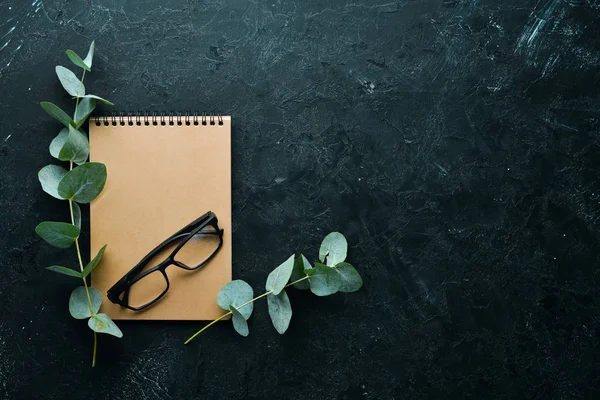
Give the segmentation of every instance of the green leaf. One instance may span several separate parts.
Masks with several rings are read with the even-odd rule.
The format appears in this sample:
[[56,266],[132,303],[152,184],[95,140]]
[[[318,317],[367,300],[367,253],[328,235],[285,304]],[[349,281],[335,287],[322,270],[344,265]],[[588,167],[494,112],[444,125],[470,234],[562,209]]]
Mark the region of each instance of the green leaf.
[[76,226],[81,229],[81,211],[79,206],[76,202],[72,202],[73,210],[73,218]]
[[292,255],[284,262],[270,273],[267,279],[265,287],[268,292],[272,290],[274,295],[278,295],[283,289],[289,281],[294,265],[294,255]]
[[94,54],[95,46],[95,39],[91,44],[87,55],[85,59],[83,61],[90,69],[91,72],[92,63]]
[[84,269],[81,275],[82,275],[83,278],[87,277],[96,267],[100,261],[107,246],[108,245],[104,245],[99,251],[97,254]]
[[67,170],[60,166],[54,165],[47,165],[41,169],[38,173],[38,178],[41,184],[42,188],[45,192],[58,199],[63,199],[58,192],[58,187],[59,183],[62,179],[68,172]]
[[118,338],[122,338],[123,334],[116,324],[111,320],[109,316],[103,313],[99,313],[92,317],[88,321],[88,326],[94,331],[98,333],[103,333],[108,334],[114,336]]
[[[293,282],[302,278],[306,276],[305,269],[313,269],[310,263],[302,254],[294,260],[294,264],[292,272],[290,279],[290,282]],[[302,290],[308,290],[310,287],[308,280],[305,280],[294,284],[294,288]]]
[[52,245],[59,248],[67,248],[79,237],[80,229],[76,226],[71,224],[60,222],[54,222],[46,221],[39,224],[35,229],[36,233],[47,242]]
[[75,65],[80,67],[86,70],[87,71],[91,71],[90,67],[81,59],[81,57],[71,50],[66,50],[66,53],[69,58]]
[[66,141],[69,134],[69,131],[68,126],[67,128],[63,128],[59,133],[52,141],[49,147],[50,154],[54,157],[58,159],[60,151]]
[[248,325],[246,319],[234,306],[230,306],[229,309],[232,313],[232,320],[234,328],[241,336],[247,337],[249,334],[249,330]]
[[82,82],[77,77],[73,72],[66,68],[61,66],[56,66],[55,70],[58,77],[63,87],[71,96],[78,97],[83,97],[85,94],[85,88]]
[[224,310],[230,311],[230,306],[237,307],[246,320],[251,316],[253,309],[253,302],[241,308],[239,307],[253,298],[253,289],[249,284],[242,280],[232,280],[222,287],[217,297],[217,304]]
[[[84,286],[79,286],[72,291],[69,301],[69,311],[73,318],[78,319],[83,319],[88,318],[92,315],[90,311],[86,290]],[[90,287],[88,288],[94,314],[98,312],[102,302],[102,296],[99,291]]]
[[278,295],[271,295],[267,296],[268,309],[273,325],[279,334],[284,334],[288,327],[292,316],[292,310],[290,302],[286,292],[284,290]]
[[75,126],[75,123],[68,114],[61,109],[61,108],[50,102],[41,102],[40,104],[43,109],[51,116],[60,122],[67,127],[71,126]]
[[98,96],[94,95],[86,95],[82,96],[79,97],[83,98],[89,98],[99,100],[106,104],[110,105],[114,105],[115,104],[111,102]]
[[77,107],[75,118],[75,127],[80,128],[85,122],[87,118],[96,107],[96,100],[92,98],[86,98],[81,99]]
[[333,268],[319,263],[315,263],[314,274],[309,278],[311,292],[318,296],[327,296],[335,293],[340,289],[341,283],[341,278],[339,273]]
[[363,283],[362,279],[360,275],[352,265],[346,262],[338,263],[334,268],[339,274],[341,278],[341,285],[339,291],[342,292],[354,292],[360,289]]
[[62,161],[72,161],[79,165],[84,164],[89,155],[89,142],[85,135],[77,129],[73,127],[69,127],[69,133],[59,153],[58,159]]
[[97,197],[104,187],[106,180],[107,174],[105,165],[101,163],[91,162],[87,162],[75,168],[66,174],[60,182],[58,186],[58,192],[61,197],[81,203],[89,203]]
[[70,276],[81,278],[81,273],[72,269],[60,266],[52,266],[45,268],[51,271]]
[[319,258],[321,262],[325,262],[329,266],[334,266],[338,263],[342,262],[346,259],[348,245],[345,237],[340,232],[332,232],[324,238],[319,251]]

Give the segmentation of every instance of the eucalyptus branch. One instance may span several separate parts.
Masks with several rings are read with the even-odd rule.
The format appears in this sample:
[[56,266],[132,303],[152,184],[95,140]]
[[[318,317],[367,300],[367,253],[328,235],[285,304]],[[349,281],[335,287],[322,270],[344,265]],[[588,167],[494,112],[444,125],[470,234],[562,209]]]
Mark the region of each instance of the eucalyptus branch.
[[[203,328],[201,329],[184,342],[184,344],[187,344],[197,336],[211,326],[217,322],[228,316],[232,315],[232,311],[229,311],[211,322]],[[252,299],[237,307],[238,310],[262,298],[272,294],[274,292],[271,290],[264,293]],[[286,288],[294,285],[305,280],[309,279],[309,275],[299,279],[286,285],[284,288]]]
[[53,103],[42,101],[41,106],[46,112],[65,126],[50,144],[50,154],[61,161],[69,162],[69,171],[58,165],[48,165],[40,170],[38,177],[44,191],[57,199],[69,201],[70,223],[47,221],[40,223],[36,228],[36,233],[51,245],[61,248],[69,248],[74,242],[80,271],[60,266],[50,266],[49,270],[69,276],[80,278],[84,283],[72,291],[69,300],[69,312],[75,319],[87,319],[89,328],[93,331],[94,340],[92,362],[95,367],[97,350],[97,333],[104,333],[122,338],[122,332],[107,315],[98,312],[102,302],[102,296],[99,291],[89,286],[86,277],[96,268],[104,253],[106,245],[100,249],[95,257],[85,267],[79,244],[79,238],[81,231],[81,211],[78,203],[87,204],[94,200],[103,189],[106,181],[106,168],[104,164],[93,162],[87,162],[89,155],[89,141],[82,128],[98,101],[113,105],[108,101],[97,96],[85,93],[84,79],[87,71],[91,71],[95,45],[93,41],[86,57],[82,59],[73,50],[67,50],[67,55],[72,62],[83,69],[81,80],[70,70],[61,66],[56,66],[56,73],[64,89],[76,99],[73,118]]
[[341,233],[333,232],[325,237],[319,251],[319,259],[321,263],[315,263],[314,268],[302,254],[295,259],[293,255],[269,274],[266,283],[267,292],[253,298],[253,291],[249,284],[241,280],[234,280],[224,285],[217,297],[217,304],[227,312],[209,323],[186,340],[184,344],[188,343],[217,322],[228,316],[232,316],[233,327],[241,336],[248,336],[249,332],[247,321],[252,314],[254,302],[266,296],[270,316],[273,324],[278,333],[283,334],[288,328],[292,315],[291,305],[285,289],[293,286],[298,289],[304,290],[308,289],[317,296],[325,296],[340,292],[353,292],[359,290],[363,282],[359,274],[352,265],[344,261],[347,254],[347,241]]

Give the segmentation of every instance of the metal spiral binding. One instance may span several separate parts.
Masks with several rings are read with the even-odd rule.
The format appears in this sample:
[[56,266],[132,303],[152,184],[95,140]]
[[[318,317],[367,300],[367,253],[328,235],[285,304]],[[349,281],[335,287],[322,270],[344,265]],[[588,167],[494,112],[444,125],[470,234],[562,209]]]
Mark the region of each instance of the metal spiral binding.
[[180,126],[184,125],[189,126],[223,126],[223,117],[220,115],[207,115],[188,111],[184,113],[176,112],[150,112],[138,113],[114,112],[108,115],[91,117],[89,122],[94,122],[96,126]]

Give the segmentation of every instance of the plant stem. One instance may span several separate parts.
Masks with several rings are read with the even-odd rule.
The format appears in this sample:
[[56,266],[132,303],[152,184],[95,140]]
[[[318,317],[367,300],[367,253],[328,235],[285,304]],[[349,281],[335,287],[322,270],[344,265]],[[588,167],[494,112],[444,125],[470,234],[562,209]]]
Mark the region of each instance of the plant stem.
[[[79,101],[79,97],[77,97],[76,102],[74,118],[75,123],[76,122],[78,121],[75,121],[76,118],[78,105]],[[83,86],[83,82],[85,77],[86,70],[84,68],[83,71],[82,77],[80,81],[80,88],[82,84]]]
[[[89,308],[92,316],[95,315],[87,282],[85,277],[82,278],[84,285],[85,289]],[[84,269],[83,262],[79,245],[78,238],[75,238],[75,242],[78,259],[81,273]],[[94,330],[94,346],[92,363],[92,367],[94,367],[96,358],[97,339],[97,335]],[[69,199],[69,204],[71,220],[71,224],[75,225],[74,215],[73,208],[73,201]],[[70,163],[70,170],[74,169],[72,160]]]
[[[184,342],[184,344],[188,344],[192,340],[201,333],[217,322],[233,313],[231,311],[222,315],[218,318],[214,320],[204,327],[198,331]],[[269,295],[273,293],[271,289],[270,291],[264,293],[256,297],[237,307],[238,310],[255,301],[259,299]],[[308,275],[288,284],[283,288],[286,288],[302,281],[309,279]]]
[[96,360],[97,344],[97,334],[94,330],[93,334],[94,336],[93,357],[92,360],[92,368],[95,367]]
[[184,344],[187,344],[197,336],[205,330],[207,329],[214,324],[227,316],[232,314],[233,313],[229,312],[225,314],[214,320],[197,332],[187,340]]

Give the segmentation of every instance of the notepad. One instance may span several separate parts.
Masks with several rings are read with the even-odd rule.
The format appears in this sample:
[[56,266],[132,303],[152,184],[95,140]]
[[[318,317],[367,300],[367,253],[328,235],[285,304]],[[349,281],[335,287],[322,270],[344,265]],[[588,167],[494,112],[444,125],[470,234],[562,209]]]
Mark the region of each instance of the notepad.
[[[91,254],[95,255],[105,243],[107,248],[99,265],[92,274],[92,285],[104,296],[101,311],[118,320],[212,320],[224,314],[215,301],[222,286],[232,278],[231,165],[231,117],[181,116],[133,116],[91,117],[90,122],[90,161],[105,163],[108,176],[104,190],[90,206]],[[143,311],[132,311],[110,302],[106,297],[106,291],[157,245],[207,211],[213,211],[218,218],[219,225],[223,230],[223,244],[218,253],[199,271],[187,271],[172,265],[167,268],[170,288],[160,301]]]

